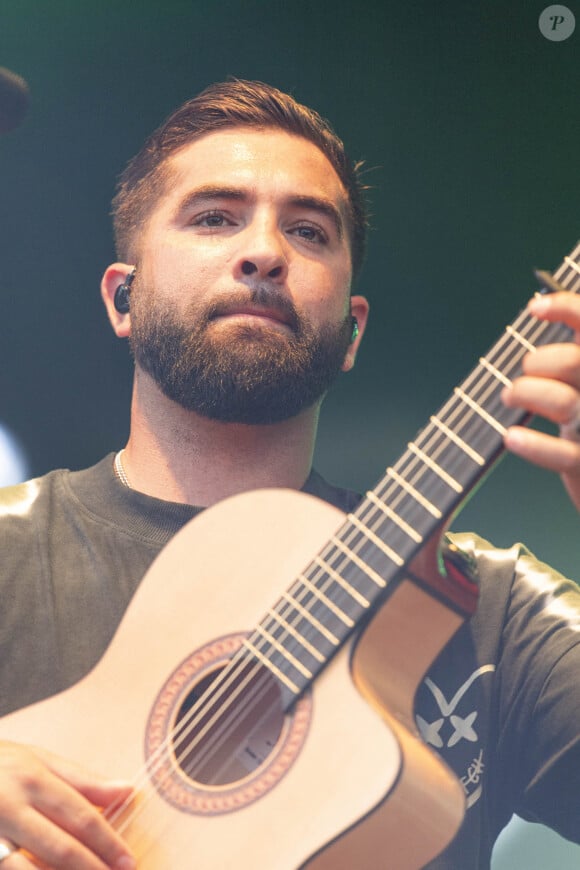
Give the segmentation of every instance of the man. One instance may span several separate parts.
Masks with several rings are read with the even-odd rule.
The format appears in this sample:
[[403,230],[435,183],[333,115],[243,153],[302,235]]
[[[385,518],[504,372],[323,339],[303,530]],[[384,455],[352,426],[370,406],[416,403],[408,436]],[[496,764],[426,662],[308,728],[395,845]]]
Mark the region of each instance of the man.
[[[349,512],[358,496],[329,485],[310,469],[318,417],[323,396],[338,373],[352,369],[369,314],[366,300],[350,290],[363,255],[366,220],[362,187],[336,136],[317,115],[271,87],[257,83],[232,82],[215,86],[180,108],[148,141],[123,174],[114,205],[119,261],[105,270],[102,295],[115,333],[130,341],[136,363],[130,437],[124,450],[81,473],[58,472],[6,492],[2,503],[3,603],[2,702],[5,713],[72,685],[100,658],[141,578],[160,549],[198,511],[232,495],[262,487],[304,489]],[[439,867],[486,867],[493,838],[514,809],[543,818],[580,841],[572,783],[579,768],[575,718],[560,695],[575,684],[580,598],[566,584],[524,553],[497,554],[473,538],[464,543],[481,561],[482,611],[444,653],[422,688],[416,716],[427,740],[453,764],[465,787],[469,808],[464,828]],[[0,863],[8,870],[34,867],[30,855],[52,867],[97,870],[135,866],[126,847],[97,810],[128,794],[128,784],[106,782],[42,751],[7,743],[0,746]],[[539,413],[563,425],[561,439],[515,428],[505,436],[509,449],[562,473],[573,501],[580,508],[580,450],[575,425],[580,409],[580,347],[574,344],[544,348],[526,358],[526,375],[505,392],[505,403]],[[580,302],[573,295],[559,294],[529,303],[538,317],[565,322],[580,333]],[[459,706],[472,684],[480,693],[468,710]],[[543,604],[557,597],[565,612],[547,613]],[[516,744],[526,727],[530,729],[530,748]],[[387,854],[377,857],[377,866],[390,867]],[[532,651],[521,642],[529,634]]]

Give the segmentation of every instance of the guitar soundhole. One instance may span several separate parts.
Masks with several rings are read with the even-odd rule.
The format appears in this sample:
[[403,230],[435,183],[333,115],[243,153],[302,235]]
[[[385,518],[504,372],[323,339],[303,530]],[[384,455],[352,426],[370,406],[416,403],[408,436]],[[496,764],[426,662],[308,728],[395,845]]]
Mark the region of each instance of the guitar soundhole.
[[274,677],[262,668],[237,668],[232,672],[224,670],[242,644],[243,636],[238,634],[217,639],[189,656],[166,681],[151,711],[145,737],[145,753],[151,782],[164,799],[179,809],[193,814],[214,815],[233,811],[260,798],[276,785],[296,760],[306,737],[311,715],[311,699],[307,694],[297,701],[290,713],[283,713],[280,689]]
[[281,695],[273,679],[262,671],[255,679],[249,679],[243,674],[230,680],[224,679],[226,686],[222,690],[220,676],[223,669],[219,669],[199,682],[189,694],[177,714],[174,753],[179,765],[189,778],[204,785],[223,786],[239,781],[264,764],[278,743],[284,727],[284,714],[281,708]]

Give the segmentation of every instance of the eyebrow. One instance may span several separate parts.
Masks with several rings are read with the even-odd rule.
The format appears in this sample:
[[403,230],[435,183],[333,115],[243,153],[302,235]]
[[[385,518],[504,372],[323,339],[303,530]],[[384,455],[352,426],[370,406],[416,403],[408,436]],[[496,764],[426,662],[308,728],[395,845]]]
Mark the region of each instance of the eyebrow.
[[[253,198],[250,193],[242,188],[236,188],[211,184],[199,187],[185,195],[178,206],[178,214],[182,214],[204,202],[219,200],[249,201]],[[286,205],[305,209],[316,212],[328,218],[333,222],[340,240],[344,234],[344,222],[340,211],[332,201],[323,197],[296,194],[288,197],[285,201]]]

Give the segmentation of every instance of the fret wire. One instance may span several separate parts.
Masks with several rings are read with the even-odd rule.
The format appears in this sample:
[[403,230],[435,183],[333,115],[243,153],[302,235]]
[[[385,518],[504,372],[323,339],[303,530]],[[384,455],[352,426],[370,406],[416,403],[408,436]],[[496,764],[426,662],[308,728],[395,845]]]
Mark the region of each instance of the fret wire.
[[[304,574],[300,575],[303,579],[307,580],[311,589],[314,583],[317,590],[324,594],[328,592],[333,578],[330,577],[328,568],[330,568],[329,560],[340,554],[342,558],[342,563],[331,570],[338,576],[339,571],[348,567],[349,563],[348,558],[341,553],[337,553],[333,548],[331,539],[327,543],[320,554],[312,560],[307,570],[316,567],[317,571],[307,578]],[[347,587],[352,588],[353,593],[357,592],[345,579],[341,577],[339,582],[346,591]],[[304,595],[307,590],[300,590]]]
[[[342,541],[334,535],[330,541],[337,546],[371,579],[375,583],[377,587],[382,588],[386,587],[386,580],[380,575],[351,549]],[[399,556],[397,561],[393,561],[399,568],[405,563]]]
[[[512,342],[502,349],[500,347],[502,339],[491,349],[491,352],[496,352],[495,364],[499,365],[504,363],[507,356],[514,351],[514,346]],[[462,386],[465,390],[470,387],[471,384],[479,375],[477,367],[463,383]],[[447,422],[453,423],[461,409],[461,406],[456,406],[450,418]],[[515,345],[518,349],[516,356],[518,364],[525,354],[525,351],[520,349],[519,345]],[[444,412],[448,406],[452,404],[452,397],[441,410]],[[501,357],[498,359],[496,354],[502,350]]]
[[[458,404],[454,409],[448,421],[450,422],[454,422],[458,415],[464,411],[464,410],[461,404]],[[468,413],[465,417],[464,413],[464,423],[468,422],[473,419],[473,415]],[[471,378],[468,378],[467,383],[479,374],[476,369],[472,374]],[[424,437],[430,437],[427,430],[420,434]],[[504,352],[504,356],[508,351],[513,349],[513,344]],[[451,403],[451,401],[446,404],[443,410],[448,407]],[[443,445],[441,449],[445,449],[447,445]],[[418,469],[419,473],[425,469]],[[491,382],[489,386],[493,386],[493,382]],[[476,413],[478,413],[476,409],[472,408]],[[476,404],[476,408],[481,406],[477,405]],[[493,418],[489,417],[488,421]],[[444,421],[439,421],[442,423]]]
[[[464,411],[464,410],[461,404],[457,404],[447,422],[453,423],[457,416]],[[467,380],[465,383],[467,384],[479,375],[476,369]],[[509,344],[507,348],[504,351],[504,358],[508,352],[513,352],[513,344]],[[469,413],[465,418],[464,422],[468,422],[474,418]],[[424,438],[429,437],[429,432],[425,430],[421,434]],[[452,403],[451,399],[442,410],[443,412]],[[490,386],[493,386],[493,382],[490,382]],[[442,420],[439,421],[445,425]],[[421,472],[423,469],[419,469]],[[446,446],[445,444],[442,449]]]
[[341,622],[350,628],[354,627],[354,622],[351,617],[342,611],[326,594],[307,578],[304,574],[300,574],[299,579],[306,587],[312,593],[327,607],[327,609],[334,613]]
[[370,527],[360,521],[361,520],[352,513],[347,517],[360,531],[396,565],[400,566],[405,563],[401,556],[372,531]]
[[[480,377],[469,389],[467,380],[454,390],[455,394],[460,396],[466,404],[470,403],[463,397],[467,396],[479,408],[485,409],[484,406],[494,399],[498,399],[501,391],[496,378],[483,366],[485,377]],[[467,421],[474,419],[468,416]],[[477,368],[475,374],[479,373]]]
[[[328,575],[330,567],[327,560],[323,563],[322,578],[325,584],[320,586],[320,578],[311,577],[298,592],[302,596],[306,595],[308,590],[316,590],[316,593],[319,598],[323,595],[329,606],[332,600],[329,596],[325,594],[330,584],[330,579]],[[347,547],[342,547],[343,550],[346,549],[351,561],[358,565],[367,576],[371,576],[377,586],[384,587],[386,584],[383,578],[371,569],[367,563],[357,558],[354,549]],[[318,623],[316,627],[319,631],[322,626],[307,609],[300,606],[299,610],[307,620],[313,623]],[[332,573],[334,577],[344,588],[346,584],[351,590],[351,597],[356,597],[356,590],[347,583],[333,568]],[[340,555],[344,562],[348,567],[349,561],[346,555],[339,553],[335,550],[333,554],[331,551],[331,558]],[[296,597],[292,598],[286,595],[286,601],[291,604],[297,602]],[[362,606],[368,607],[372,604],[363,598],[360,602]],[[319,568],[323,557],[318,557],[313,561],[313,565],[317,563]],[[396,557],[398,562],[402,565],[402,560],[393,551],[392,555]],[[337,643],[338,639],[332,634],[330,639],[333,643]],[[331,549],[329,541],[323,552]],[[357,550],[361,547],[363,542],[362,541],[357,545]],[[337,616],[341,619],[341,614],[337,612]],[[303,580],[308,579],[303,575],[301,575]],[[382,539],[380,543],[384,546]],[[318,584],[315,587],[314,582]],[[300,642],[300,636],[297,641]]]
[[[347,544],[351,552],[362,554],[366,539],[372,538],[375,545],[399,568],[402,559],[401,555],[387,545],[384,534],[381,535],[381,528],[385,522],[385,515],[390,513],[395,520],[395,524],[416,543],[420,543],[423,539],[421,535],[381,501],[374,493],[370,492],[366,496],[373,496],[369,499],[362,500],[355,512],[348,515],[348,519],[351,520],[351,528],[349,534],[341,538],[342,542]],[[400,542],[403,546],[403,550],[408,557],[408,542],[406,547]],[[368,564],[365,559],[363,571],[367,572]],[[357,539],[357,532],[362,532],[363,537]]]
[[[387,585],[383,577],[377,574],[360,554],[368,534],[369,528],[365,522],[363,530],[357,526],[357,522],[352,522],[346,538],[339,538],[333,537],[322,552],[321,556],[327,565],[332,560],[339,558],[343,561],[334,567],[336,571],[344,570],[343,566],[355,565],[368,577],[372,580],[376,587],[382,589]],[[405,561],[394,551],[389,548],[388,558],[399,568]],[[366,507],[372,511],[373,506],[363,500],[356,511],[362,510]],[[385,519],[382,514],[377,514],[374,519],[377,526]],[[381,538],[381,549],[387,546]],[[363,537],[359,537],[359,532],[362,532]],[[342,528],[339,532],[345,534]],[[355,517],[356,513],[348,516]],[[328,555],[324,555],[328,551]]]
[[270,609],[267,614],[277,622],[283,629],[294,637],[306,650],[310,655],[321,663],[325,662],[326,658],[314,645],[310,643],[298,629],[282,616],[279,612],[274,609]]
[[[268,610],[264,619],[260,624],[260,630],[265,630],[270,634],[278,628],[282,629],[283,633],[277,641],[282,642],[290,635],[293,640],[308,653],[319,662],[324,663],[327,658],[312,644],[308,640],[297,627],[300,621],[305,621],[313,627],[311,621],[305,616],[297,617],[296,612],[299,608],[290,605],[287,597],[282,596],[275,607],[285,607],[288,612],[288,616],[294,618],[295,624],[290,623],[279,611],[272,608]],[[296,604],[295,599],[292,604]]]
[[[382,501],[386,502],[387,499],[394,510],[406,499],[411,498],[413,503],[419,504],[422,507],[430,514],[438,518],[442,517],[437,508],[426,499],[401,475],[394,468],[390,467],[386,469],[385,476],[379,483],[377,490]],[[404,454],[397,464],[400,465],[408,454]],[[430,509],[425,505],[430,504]]]
[[[506,333],[529,351],[536,351],[536,346],[529,341],[528,337],[519,330],[519,321],[532,332],[536,329],[535,341],[550,324],[539,320],[534,324],[535,318],[529,316],[526,323],[526,312],[522,312],[515,322],[516,326],[507,326]],[[463,390],[458,388],[456,392],[475,413],[483,417],[501,433],[505,431],[504,427],[499,428],[501,424],[485,412],[480,403],[488,400],[490,393],[494,388],[493,382],[486,387],[483,380],[480,376],[475,386],[481,390],[486,390],[483,399],[479,395],[477,401]],[[420,467],[418,474],[423,475],[428,467],[459,493],[463,488],[429,456],[415,444],[410,443],[409,448],[416,458],[422,460],[424,465]],[[435,424],[435,428],[447,436],[452,433],[451,440],[455,442],[465,454],[470,455],[464,448],[469,446],[462,438],[437,417],[431,417],[431,425]],[[514,345],[510,344],[502,349],[501,340],[491,351],[497,354],[501,354],[503,364],[507,355],[515,357],[511,362],[512,367],[517,366],[524,354],[514,351]],[[482,368],[506,386],[512,382],[488,359],[482,356],[479,361]],[[383,550],[386,546],[382,540],[373,534],[370,527],[351,514],[350,518],[353,525],[358,526],[363,534],[368,537]],[[580,267],[568,256],[558,271],[558,273],[562,272],[566,264],[575,270],[580,276]],[[437,436],[435,430],[430,433],[425,429],[419,436],[428,439],[429,445],[433,445]],[[372,493],[373,498],[369,500],[385,514],[386,503]],[[412,529],[393,510],[389,508],[390,513],[399,520],[399,528],[403,524]],[[444,441],[437,446],[437,456],[439,456],[448,446]],[[464,384],[477,377],[481,374],[476,369]],[[471,458],[477,462],[478,453],[470,448],[472,454]],[[391,558],[398,555],[389,549],[385,552]],[[460,409],[456,408],[453,413],[453,419],[458,415]],[[370,522],[379,524],[379,520],[376,515]],[[369,566],[362,562],[363,569],[367,574]],[[336,583],[339,575],[331,568]],[[398,495],[398,501],[405,496],[402,490]],[[372,515],[372,505],[368,504],[369,509]],[[580,282],[574,275],[576,285]],[[358,550],[362,544],[355,544]],[[354,555],[354,551],[349,549],[350,554]],[[388,470],[391,474],[394,477],[393,470]],[[295,638],[300,642],[300,636]],[[413,530],[416,537],[418,532]],[[580,251],[580,244],[576,250]],[[411,456],[411,465],[414,460]],[[367,497],[372,494],[368,492]],[[331,567],[326,565],[327,569]]]
[[320,556],[316,556],[314,560],[323,570],[328,573],[337,584],[342,587],[347,594],[362,607],[366,609],[370,606],[371,603],[335,570],[325,561]]
[[480,357],[479,362],[482,366],[488,370],[495,378],[506,386],[511,387],[512,381],[507,377],[491,363],[488,359],[484,357]]
[[[489,395],[490,389],[493,389],[493,387],[497,387],[497,385],[493,383],[493,380],[490,384],[485,397],[486,401]],[[509,352],[513,353],[513,344],[509,346],[507,347],[509,348],[504,349],[504,358]],[[439,454],[449,446],[449,445],[444,443],[439,446],[438,453]],[[486,418],[493,426],[496,421],[495,422],[495,418],[493,418],[486,414]],[[431,441],[433,441],[433,432],[430,437],[429,435],[429,433],[424,431],[422,434],[423,437],[429,437],[431,438]],[[422,467],[418,467],[418,475],[416,476],[420,476],[424,473],[425,469]],[[479,406],[476,402],[475,407],[476,414],[480,412],[479,411],[483,410],[480,405]],[[401,492],[397,497],[396,502],[398,503],[401,499],[403,497]],[[457,408],[455,411],[454,416],[458,415],[457,414],[461,409],[462,408]],[[543,322],[537,322],[540,323],[540,331],[543,324],[544,326]],[[446,425],[441,421],[437,421],[444,426]],[[468,418],[472,420],[472,416],[468,414]],[[503,428],[500,431],[505,431],[505,427],[501,427]],[[495,427],[496,429],[499,424],[496,424]],[[381,498],[381,503],[384,503],[382,499]],[[479,386],[481,386],[481,379],[480,382]],[[525,321],[525,314],[523,318]],[[476,371],[475,374],[479,374]],[[519,360],[516,361],[519,362]],[[493,419],[493,424],[492,422]],[[447,428],[449,427],[444,427]]]
[[576,260],[580,259],[580,242],[574,250],[573,250],[569,256],[575,260]]
[[269,646],[275,649],[297,670],[308,679],[312,679],[313,673],[287,649],[260,623],[255,630],[261,634]]
[[[350,557],[350,553],[356,553],[362,544],[362,541],[356,542],[358,531],[356,528],[347,529],[343,528],[346,523],[339,529],[339,533],[348,531],[348,536],[344,543],[351,543],[357,549],[347,548],[348,552],[343,549],[336,548],[333,537],[330,539],[319,555],[321,560],[326,564],[331,565],[336,572],[346,571],[353,561]],[[318,565],[319,574],[322,570]]]
[[566,287],[565,281],[567,281],[569,276],[559,281],[560,285],[574,294],[578,294],[580,287],[580,265],[572,266],[572,262],[565,267],[570,270],[570,275],[572,280],[570,286]]
[[512,327],[509,324],[506,328],[506,331],[513,337],[517,340],[521,342],[527,350],[531,352],[535,352],[537,348],[532,344],[522,335]]
[[[525,312],[523,312],[519,319],[525,322],[527,314],[528,322],[528,326],[532,326],[540,334],[549,328],[550,324],[533,318]],[[508,346],[503,348],[503,352],[502,355],[504,359],[508,354],[513,353],[514,348],[513,344],[508,344]],[[453,422],[460,412],[462,408],[459,406],[454,409],[452,416],[449,422]],[[466,384],[478,377],[480,373],[475,369],[465,383]],[[512,361],[512,365],[519,363],[520,359],[525,355],[525,351],[521,351],[518,355],[516,352],[516,360]],[[478,401],[473,408],[474,412],[479,414],[478,408],[481,409],[481,404],[482,400],[480,396]],[[494,384],[490,383],[483,401],[487,401],[489,397],[490,389],[493,390]],[[468,413],[465,417],[464,423],[466,423],[473,419],[473,416]],[[525,341],[526,346],[533,347],[520,333],[517,335]],[[424,430],[420,437],[427,438],[429,437],[429,431]],[[477,384],[481,389],[483,386],[483,381],[481,378]],[[498,351],[498,345],[497,345],[491,350]],[[491,423],[492,418],[488,416],[487,421]],[[513,327],[508,332],[514,333]],[[443,449],[445,449],[444,446],[440,448],[439,453]],[[450,403],[448,402],[446,407],[448,407]],[[501,345],[501,339],[498,344]],[[504,427],[502,431],[506,431]]]
[[[536,331],[535,340],[551,326],[548,322],[538,320],[524,311],[515,322],[520,321],[528,327]],[[527,350],[536,350],[535,345],[531,344],[523,334],[510,326],[505,331],[523,345]],[[479,414],[483,401],[488,401],[489,395],[494,385],[490,384],[483,398],[480,395],[472,410]],[[514,349],[513,344],[508,343],[507,347],[503,347],[502,358],[502,363],[509,354],[514,355]],[[525,350],[519,353],[515,352],[515,360],[512,360],[512,366],[518,365],[525,354]],[[465,382],[466,384],[478,377],[480,373],[475,369],[470,378]],[[492,350],[497,354],[501,349],[501,340]],[[480,389],[484,389],[484,381],[480,377],[477,385]],[[425,429],[420,437],[425,438],[429,438],[429,432]],[[489,360],[483,358],[481,361],[485,367],[486,363],[492,366]],[[452,415],[454,419],[457,415],[459,410],[457,407]],[[487,421],[493,425],[491,416],[486,416]],[[504,426],[497,430],[501,433],[506,430]],[[466,422],[473,418],[468,414],[466,417]],[[436,456],[445,448],[440,446]],[[506,385],[509,385],[510,381],[508,379]],[[433,436],[431,435],[431,444],[433,440]],[[463,392],[467,399],[467,394],[463,391]],[[502,380],[501,374],[497,372]],[[493,428],[498,428],[496,424]]]
[[391,467],[389,467],[386,473],[392,477],[401,487],[409,492],[417,502],[423,506],[433,516],[438,519],[442,519],[442,512],[435,506],[417,490],[413,486],[411,483],[406,480]]
[[279,668],[250,641],[247,639],[243,639],[243,645],[246,649],[269,669],[273,673],[277,676],[280,681],[284,683],[291,692],[296,695],[300,694],[300,688]]
[[446,483],[452,489],[458,493],[463,492],[464,488],[450,475],[427,454],[413,442],[408,443],[409,450],[414,453]]
[[413,540],[417,543],[422,543],[423,537],[411,526],[402,519],[402,518],[371,490],[366,493],[367,499],[372,502],[390,519],[394,522]]
[[492,417],[469,396],[457,386],[455,389],[456,394],[460,396],[463,400],[491,426],[501,434],[505,434],[506,428]]
[[[506,337],[492,348],[496,363],[503,364],[511,356],[510,365],[512,369],[518,367],[526,351],[534,351],[537,347],[529,341],[530,333],[535,333],[532,339],[537,341],[550,325],[545,322],[537,320],[524,311],[515,321],[515,326],[506,327]],[[489,415],[482,406],[498,388],[497,381],[506,386],[511,385],[511,380],[497,368],[495,363],[483,356],[480,360],[481,371],[475,370],[466,383],[475,380],[477,389],[483,393],[476,400],[463,389],[455,391],[463,401],[475,414],[482,417],[502,435],[506,429],[494,418]],[[435,426],[431,431],[425,430],[418,437],[428,448],[434,445],[438,436],[437,432],[449,437],[449,433],[454,433],[451,439],[469,457],[479,464],[486,461],[463,440],[459,434],[450,429],[446,422],[436,417],[431,419],[431,424]],[[434,457],[428,457],[418,444],[410,443],[409,448],[422,463],[416,471],[418,477],[424,475],[429,468],[449,483],[452,479],[455,483],[455,490],[460,492],[463,488],[434,461]],[[384,513],[385,502],[373,493],[374,506]],[[444,452],[449,446],[444,439],[436,447],[436,457]],[[372,504],[364,508],[369,511],[371,525],[380,521],[372,511]],[[396,502],[400,502],[404,497],[405,486],[401,486],[400,479],[398,482],[401,487],[401,492],[397,493]],[[461,406],[453,408],[452,417],[454,421],[462,410]],[[481,377],[483,370],[493,378],[486,386],[485,379]],[[414,469],[413,458],[407,456],[403,459]],[[402,517],[400,519],[391,506],[389,511],[401,521],[397,524],[401,527]],[[465,425],[474,416],[468,413]],[[370,528],[368,520],[365,516],[366,529]],[[580,274],[578,266],[574,263],[573,268]],[[388,470],[387,473],[394,477],[396,473]],[[413,497],[418,493],[413,486]],[[518,345],[523,345],[524,351],[519,350]],[[515,346],[509,339],[515,340]],[[363,533],[368,534],[363,527]],[[467,446],[469,450],[462,449]]]
[[[317,589],[318,597],[324,596],[326,601],[332,602],[332,585],[333,579],[326,567],[326,562],[329,560],[324,558],[324,553],[329,553],[329,558],[333,558],[336,552],[332,546],[332,540],[329,540],[326,546],[318,556],[314,558],[304,573],[299,576],[310,585],[303,590],[306,593],[313,588]],[[349,563],[344,557],[342,563],[336,566],[334,570],[338,573],[341,570],[347,570]],[[348,615],[341,610],[336,616],[344,623],[344,620]]]
[[[504,350],[504,357],[505,357],[507,353],[512,352],[513,354],[513,345],[510,346]],[[540,327],[539,328],[540,333],[545,325],[544,322],[539,322],[537,322],[536,326]],[[444,444],[440,446],[439,451],[440,452],[448,446]],[[397,503],[400,500],[402,496],[402,492],[397,499]],[[418,472],[424,472],[424,468],[420,468]],[[491,423],[491,417],[488,417],[488,419]],[[461,409],[457,409],[455,413],[456,415],[458,410],[460,410]],[[529,319],[528,324],[529,325],[531,321]],[[384,503],[381,498],[381,503]],[[525,321],[525,314],[523,318]],[[490,384],[491,387],[494,384]],[[443,421],[439,421],[440,424]],[[489,391],[488,389],[488,393],[489,395]],[[487,399],[487,395],[485,398]],[[476,408],[478,407],[476,404]],[[431,438],[433,440],[432,435]],[[427,435],[424,436],[427,437]]]
[[[450,476],[441,468],[416,445],[412,443],[409,447],[427,467],[431,467],[431,470],[434,470],[436,474],[443,471],[443,475],[439,474],[444,480],[446,476],[450,479],[445,482],[455,480]],[[463,447],[465,446],[469,447],[457,433],[452,430],[441,420],[437,417],[432,417],[431,422],[439,431],[443,431],[443,434],[449,437],[449,433],[452,433],[452,440],[469,456],[469,451],[464,450]],[[491,361],[484,357],[480,359],[480,365],[501,382],[507,385],[511,382],[495,367]],[[532,345],[524,335],[518,330],[512,326],[506,327],[506,333],[507,333],[519,343],[523,344],[526,349],[532,351],[536,349],[535,345]],[[474,410],[476,414],[481,415],[483,409],[479,403],[482,400],[480,396],[478,402],[462,390],[457,390],[457,392],[470,407]],[[538,323],[534,325],[534,319],[530,318],[525,326],[532,330],[536,327],[537,334],[541,334],[545,329],[547,324],[543,321],[538,321]],[[505,360],[506,355],[511,353],[513,356],[514,352],[513,344],[502,350],[500,346],[496,345],[493,350],[497,353],[501,352],[503,358],[502,361]],[[498,428],[501,424],[494,420],[485,412],[484,413],[484,418],[500,432],[505,431],[504,427]],[[378,507],[384,514],[386,505],[384,501],[373,494],[373,498],[375,503],[375,507]],[[424,438],[428,438],[431,445],[435,441],[436,435],[435,431],[430,432],[425,431],[420,435]],[[565,262],[580,274],[580,269],[575,262],[568,257]],[[371,530],[368,525],[365,525],[359,522],[358,524],[363,534],[368,535]],[[443,444],[439,444],[437,450],[437,455],[444,451],[449,445],[446,445],[444,441]],[[404,522],[393,510],[389,508],[391,514],[399,519],[399,527]],[[492,385],[489,385],[483,400],[487,401]],[[470,448],[473,455],[470,457],[477,462],[478,453]],[[515,364],[512,360],[512,365],[516,365],[520,362],[517,352],[515,355]],[[384,545],[382,540],[373,535],[375,542],[381,541],[378,546]],[[398,555],[389,549],[387,553],[390,559],[394,555]],[[477,385],[480,389],[484,388],[481,377]],[[363,569],[367,574],[369,566],[362,562]],[[455,418],[459,412],[460,409],[456,408],[453,413],[453,418]],[[522,320],[525,324],[525,312],[517,319]],[[419,474],[424,474],[426,469],[422,466],[419,470]],[[471,380],[479,374],[476,369],[473,374]],[[405,496],[402,491],[398,496],[398,500]],[[372,520],[372,522],[379,522],[376,516]],[[460,485],[455,481],[456,486],[452,487],[457,491],[456,487]],[[564,267],[564,263],[559,271],[561,272]],[[355,519],[354,515],[351,515],[351,520]],[[370,504],[368,508],[372,511],[372,507]],[[354,555],[354,551],[350,550],[349,551]],[[296,638],[300,643],[300,637]],[[391,475],[394,476],[394,475],[391,469]],[[580,251],[580,246],[578,246],[578,250]],[[357,525],[356,521],[353,525]],[[413,528],[406,524],[409,528]],[[361,547],[360,543],[357,547]],[[501,340],[499,344],[501,345]],[[462,488],[461,486],[459,492]]]
[[480,466],[485,465],[485,460],[478,452],[474,450],[455,432],[448,427],[437,416],[433,415],[430,419],[433,424],[439,428],[453,441],[459,446],[461,450],[469,456],[475,462]]
[[[316,603],[320,603],[323,597],[325,599],[326,605],[331,612],[336,612],[334,614],[344,623],[344,615],[337,611],[331,601],[324,594],[324,589],[315,586],[311,581],[301,574],[298,579],[293,585],[294,594],[286,593],[282,596],[285,600],[289,608],[297,611],[301,616],[305,620],[334,646],[338,645],[340,641],[324,624],[320,622],[308,608],[312,606],[311,602],[305,607],[296,595],[303,599],[309,593],[313,596],[312,600]],[[302,587],[299,586],[299,579],[303,580]],[[348,627],[353,627],[354,623]]]
[[314,628],[329,641],[333,645],[337,647],[340,642],[340,638],[336,637],[328,628],[315,617],[313,613],[306,608],[296,599],[289,593],[283,593],[282,597],[286,599],[290,604],[296,608],[307,621],[311,622]]
[[574,260],[570,258],[572,257],[567,256],[564,258],[564,262],[571,268],[580,274],[580,265]]
[[[459,402],[456,393],[453,393],[437,415],[438,420],[449,428],[454,424],[457,419],[465,410],[464,403]],[[461,384],[465,389],[469,388],[471,383],[479,374],[477,369]],[[463,420],[463,423],[468,422],[474,418],[469,416]],[[493,385],[493,380],[490,380],[490,385]]]
[[[449,422],[453,422],[457,417],[460,413],[465,412],[464,403],[457,402],[455,407],[449,418]],[[418,479],[424,471],[424,467],[416,463],[417,467],[417,473],[415,478],[412,482],[417,482]],[[407,458],[407,454],[405,454],[401,459],[396,465],[400,465],[405,462]],[[398,495],[393,505],[394,508],[399,503],[401,498],[401,494]],[[413,488],[413,493],[416,493],[416,495],[420,495],[416,489],[413,485],[411,481],[408,481],[409,485]],[[468,414],[464,421],[465,422],[474,419],[473,415]],[[400,475],[398,475],[397,483],[401,485],[401,480],[407,480]],[[421,433],[423,437],[429,437],[429,431],[425,431]],[[453,399],[447,403],[444,409],[448,407],[452,403]],[[441,446],[441,450],[449,446],[445,443]],[[383,493],[381,496],[384,500],[388,492],[387,488],[387,493]],[[440,420],[439,422],[444,426],[446,425]],[[421,499],[415,499],[421,503]],[[426,508],[431,513],[433,511]],[[422,506],[426,507],[425,502]],[[431,437],[433,437],[433,433],[431,433]]]

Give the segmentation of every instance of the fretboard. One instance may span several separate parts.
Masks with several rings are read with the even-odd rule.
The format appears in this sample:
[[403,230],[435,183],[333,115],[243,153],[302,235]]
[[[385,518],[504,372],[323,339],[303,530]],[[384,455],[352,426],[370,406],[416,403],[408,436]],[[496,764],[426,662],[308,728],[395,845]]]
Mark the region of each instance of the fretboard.
[[[277,677],[288,700],[298,695],[306,688],[355,628],[360,627],[387,595],[401,572],[445,519],[455,511],[473,487],[503,451],[503,437],[508,427],[523,422],[527,415],[520,410],[506,408],[500,398],[502,390],[521,374],[523,356],[543,345],[571,340],[573,332],[562,324],[543,322],[523,310],[445,403],[365,498],[257,627],[246,643],[244,653],[268,668]],[[574,293],[580,292],[580,243],[552,276],[562,288]]]

